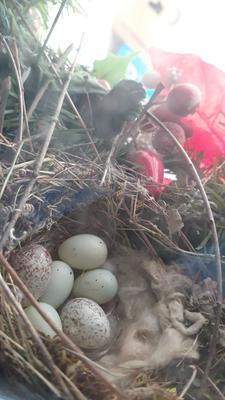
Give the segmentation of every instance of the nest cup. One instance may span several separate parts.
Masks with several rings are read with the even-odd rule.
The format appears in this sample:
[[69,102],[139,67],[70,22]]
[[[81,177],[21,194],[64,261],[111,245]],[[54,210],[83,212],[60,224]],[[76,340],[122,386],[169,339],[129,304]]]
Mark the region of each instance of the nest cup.
[[[144,248],[151,258],[156,255],[147,235],[143,234],[143,228],[142,224],[148,214],[152,214],[155,204],[154,199],[149,196],[136,178],[127,179],[122,169],[112,169],[107,177],[104,187],[99,185],[103,170],[90,162],[88,170],[92,169],[91,178],[86,168],[87,160],[83,162],[73,162],[73,169],[83,171],[76,180],[67,180],[64,188],[59,190],[58,186],[41,184],[40,198],[49,198],[42,207],[33,193],[30,198],[33,212],[32,216],[22,215],[16,226],[17,237],[22,232],[26,232],[24,240],[16,240],[14,235],[7,243],[5,254],[10,262],[18,250],[31,243],[41,244],[48,249],[53,259],[58,259],[58,247],[66,239],[76,234],[85,233],[93,234],[102,238],[106,243],[110,257],[120,254],[122,249],[127,248],[139,249]],[[1,290],[1,364],[4,370],[11,374],[16,381],[26,382],[32,391],[40,394],[65,398],[92,398],[96,399],[126,398],[126,393],[119,390],[117,394],[113,392],[113,386],[97,375],[105,376],[104,371],[99,370],[92,362],[86,363],[86,356],[93,358],[91,352],[85,356],[81,350],[80,357],[77,352],[69,348],[59,336],[52,338],[39,333],[33,334],[28,328],[24,320],[19,302],[21,293],[11,276],[1,262],[4,281],[7,286],[7,291]],[[156,385],[154,391],[159,393],[167,399],[171,398],[171,393],[162,389]],[[54,191],[58,191],[58,195],[53,200],[49,200]],[[131,388],[138,386],[135,375]],[[40,391],[40,382],[42,382],[44,389]],[[111,306],[110,304],[105,307],[106,312]],[[84,169],[86,169],[86,181],[84,177]],[[38,221],[37,215],[43,219]],[[101,349],[103,353],[108,349]]]

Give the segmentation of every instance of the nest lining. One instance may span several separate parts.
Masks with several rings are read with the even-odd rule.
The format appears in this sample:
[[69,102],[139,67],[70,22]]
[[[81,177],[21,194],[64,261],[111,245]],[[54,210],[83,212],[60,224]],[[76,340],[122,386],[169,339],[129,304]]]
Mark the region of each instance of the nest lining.
[[[80,197],[73,196],[68,200],[68,206],[64,215],[53,219],[51,227],[47,226],[30,229],[29,236],[22,242],[10,244],[13,248],[17,245],[22,246],[30,242],[41,243],[49,249],[54,259],[57,255],[58,245],[66,238],[77,233],[91,233],[99,235],[106,241],[111,258],[125,249],[134,253],[128,254],[125,264],[130,264],[129,260],[135,260],[133,265],[135,269],[146,260],[146,251],[148,255],[147,260],[156,259],[157,270],[163,274],[159,281],[165,283],[165,278],[169,279],[170,273],[164,271],[162,261],[155,250],[150,236],[145,233],[155,225],[145,217],[149,214],[163,217],[164,211],[162,207],[144,191],[140,190],[140,182],[134,179],[130,179],[123,169],[112,167],[108,187],[101,188],[98,184],[98,180],[101,174],[94,179],[92,177],[82,190],[83,174],[79,181],[70,181],[70,188],[73,187],[73,193],[85,193]],[[41,379],[50,387],[55,384],[50,372],[46,366],[39,348],[26,334],[26,329],[18,311],[9,302],[7,297],[3,296],[1,303],[2,312],[1,316],[3,331],[1,336],[5,364],[9,359],[12,370],[18,370],[18,365],[22,376],[32,380]],[[43,339],[55,363],[63,375],[65,381],[69,379],[87,396],[98,393],[97,398],[101,398],[103,391],[105,398],[112,398],[112,393],[106,393],[104,386],[100,384],[93,375],[76,355],[64,345],[58,337],[52,340],[45,337]],[[112,359],[107,361],[107,354],[102,362],[105,369],[101,371],[110,380],[117,381],[119,385],[124,386],[124,382],[128,382],[129,376],[129,390],[135,389],[134,394],[138,386],[138,376],[148,376],[151,381],[153,363],[150,356],[147,364],[141,367],[130,361],[130,369],[128,375],[124,374],[125,365],[115,370],[115,365],[119,359],[113,364]],[[177,313],[181,304],[180,299],[176,299],[176,291],[173,286],[168,293],[160,291],[153,294],[163,299],[162,310],[168,302],[168,295],[171,299],[171,308],[176,302],[178,306]],[[130,326],[139,326],[138,322],[132,321],[132,325],[123,329],[129,330],[129,335],[138,337],[145,341],[149,333],[144,327],[141,333],[134,332]],[[187,333],[187,348],[183,342],[181,348],[185,351],[180,353],[181,359],[194,344]],[[5,279],[13,293],[15,289],[9,274],[5,273]],[[133,285],[132,281],[137,280],[137,276],[132,276],[128,268],[127,277],[127,284]],[[57,205],[47,210],[51,214],[53,208],[57,215],[57,207],[61,207],[62,200],[57,201]],[[154,369],[168,365],[165,361],[160,362],[156,360]],[[42,191],[45,193],[50,190],[44,178]],[[178,276],[183,277],[180,272],[176,272],[173,278],[177,281]],[[161,311],[162,317],[168,321],[168,314]],[[193,358],[198,357],[197,350],[193,350],[192,354]],[[100,355],[94,355],[95,362],[101,360]],[[171,396],[171,392],[165,389],[164,396]],[[31,362],[31,373],[27,375],[27,368]],[[139,252],[144,249],[145,255],[140,257]],[[188,296],[186,301],[190,310],[191,308]],[[155,387],[155,392],[162,390],[159,386]],[[112,374],[107,372],[112,365]],[[10,249],[11,256],[16,249]],[[187,285],[183,283],[183,291]],[[129,304],[133,296],[127,300]],[[168,336],[165,340],[168,345]],[[139,258],[143,256],[142,263]],[[197,330],[192,332],[195,336]],[[199,329],[203,326],[200,322]],[[181,330],[181,322],[178,329]],[[122,358],[121,364],[125,363]],[[170,361],[174,360],[172,355]],[[30,201],[32,205],[32,195]],[[204,319],[199,319],[203,323]],[[143,308],[143,304],[139,306]],[[116,350],[112,352],[116,354]]]

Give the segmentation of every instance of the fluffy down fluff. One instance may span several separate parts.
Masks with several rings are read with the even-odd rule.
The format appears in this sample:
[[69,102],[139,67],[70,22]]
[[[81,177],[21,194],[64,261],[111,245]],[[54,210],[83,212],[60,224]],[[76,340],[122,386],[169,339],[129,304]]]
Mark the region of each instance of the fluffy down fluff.
[[[107,376],[119,385],[128,386],[131,379],[141,370],[155,370],[166,366],[175,359],[187,358],[198,359],[197,343],[194,336],[198,333],[205,321],[203,316],[199,313],[193,313],[185,310],[182,300],[191,292],[192,282],[186,277],[176,272],[172,266],[166,270],[158,261],[150,260],[144,255],[133,251],[110,260],[106,267],[116,274],[119,284],[117,314],[119,322],[118,331],[118,337],[106,355],[101,358],[98,362],[108,371]],[[188,321],[188,327],[184,326]]]

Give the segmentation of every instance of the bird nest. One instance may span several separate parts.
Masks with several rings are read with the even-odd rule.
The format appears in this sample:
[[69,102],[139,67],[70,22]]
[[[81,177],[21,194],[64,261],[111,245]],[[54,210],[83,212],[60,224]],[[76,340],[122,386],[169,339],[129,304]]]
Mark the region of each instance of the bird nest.
[[[14,193],[18,193],[19,203],[23,202],[25,187],[29,186],[33,165],[17,165],[14,179],[7,185],[3,198],[1,217],[1,240],[4,244],[4,251],[0,256],[2,274],[0,279],[1,291],[1,366],[15,375],[28,382],[33,392],[41,381],[49,392],[66,399],[73,398],[86,399],[90,398],[103,399],[121,398],[144,399],[148,398],[171,399],[184,392],[208,360],[201,348],[207,349],[210,334],[205,328],[206,323],[213,330],[216,289],[212,280],[207,279],[203,288],[185,274],[185,259],[202,264],[196,254],[182,249],[173,241],[169,232],[182,229],[175,216],[171,219],[171,209],[163,198],[156,200],[146,191],[143,177],[125,166],[107,161],[102,163],[83,157],[50,150],[38,178],[33,187],[26,204],[18,210],[5,201]],[[20,293],[27,297],[30,303],[38,309],[38,304],[10,264],[18,250],[31,243],[40,244],[48,249],[53,259],[57,259],[57,249],[66,238],[81,233],[95,234],[104,239],[109,251],[109,269],[113,269],[119,283],[119,291],[116,299],[105,306],[105,312],[112,320],[113,340],[109,347],[86,354],[62,332],[55,327],[57,334],[53,339],[34,330],[20,304]],[[11,226],[15,213],[20,213],[15,223]],[[202,353],[199,365],[193,366]],[[174,255],[169,263],[168,251]],[[169,188],[164,196],[172,196]],[[177,261],[178,254],[183,256]]]
[[[185,397],[187,393],[194,398],[201,398],[208,383],[207,396],[223,398],[222,377],[225,339],[222,300],[222,281],[217,227],[223,240],[223,185],[213,173],[203,183],[182,145],[165,125],[149,111],[156,96],[140,111],[136,107],[144,97],[141,85],[131,81],[121,82],[102,99],[95,98],[90,107],[78,111],[68,89],[75,71],[76,60],[65,68],[62,80],[57,72],[66,55],[54,62],[44,47],[38,48],[38,54],[44,55],[47,62],[46,70],[52,73],[51,77],[46,76],[26,112],[18,51],[15,40],[10,46],[5,38],[0,34],[1,43],[10,58],[19,95],[8,99],[11,78],[4,76],[1,88],[3,99],[1,103],[0,126],[7,132],[0,135],[1,162],[0,167],[0,333],[1,354],[0,365],[8,380],[9,372],[18,386],[26,381],[27,391],[57,398],[86,400],[139,399],[171,400]],[[111,341],[103,348],[92,351],[84,351],[48,318],[13,266],[19,250],[35,244],[45,246],[54,261],[58,256],[58,248],[65,239],[81,233],[94,234],[104,240],[108,250],[108,259],[106,267],[117,277],[119,287],[117,296],[103,307],[110,323]],[[183,161],[189,180],[165,186],[161,179],[155,181],[136,170],[124,153],[137,144],[139,130],[144,127],[146,115],[148,128],[159,128],[170,138],[177,149],[178,167]],[[23,298],[35,308],[57,334],[52,338],[36,330],[23,310]],[[16,2],[15,9],[24,27],[35,39]],[[13,99],[12,112],[21,111],[15,121],[5,105]],[[52,81],[56,81],[57,91],[49,94],[47,90]],[[85,97],[89,107],[90,97],[83,79]],[[92,118],[96,136],[91,128],[87,129],[84,120],[90,123]],[[132,122],[127,121],[127,113],[136,112]],[[162,163],[158,156],[156,160],[160,172]],[[163,89],[160,84],[155,91],[156,95]],[[210,252],[214,244],[215,255]],[[217,362],[212,364],[216,352]],[[107,127],[109,137],[104,136]],[[219,170],[224,173],[222,164]]]

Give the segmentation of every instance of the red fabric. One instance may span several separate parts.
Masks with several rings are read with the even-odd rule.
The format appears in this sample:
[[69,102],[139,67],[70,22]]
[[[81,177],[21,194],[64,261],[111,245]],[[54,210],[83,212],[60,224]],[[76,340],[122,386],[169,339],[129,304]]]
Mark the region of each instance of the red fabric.
[[225,155],[225,74],[214,66],[203,61],[200,57],[190,54],[179,54],[166,52],[155,48],[150,48],[150,54],[153,66],[160,74],[161,79],[168,91],[168,73],[172,67],[177,69],[179,73],[177,83],[182,83],[189,82],[198,86],[202,93],[202,100],[199,108],[196,113],[182,119],[183,124],[192,129],[194,135],[185,142],[185,147],[192,158],[197,158],[201,152],[202,156],[201,167],[210,167],[215,161],[219,162]]

